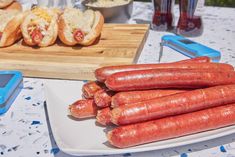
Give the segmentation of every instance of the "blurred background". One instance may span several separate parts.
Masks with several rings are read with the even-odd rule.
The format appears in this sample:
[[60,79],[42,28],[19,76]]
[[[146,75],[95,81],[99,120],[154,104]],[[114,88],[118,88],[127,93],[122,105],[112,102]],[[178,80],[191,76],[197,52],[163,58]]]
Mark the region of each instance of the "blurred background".
[[206,5],[215,6],[232,7],[235,7],[235,0],[206,0]]
[[[209,6],[213,6],[228,7],[234,7],[235,9],[235,0],[205,0],[206,5]],[[145,2],[149,1],[149,2],[152,0],[136,0],[139,1],[147,1]],[[177,2],[179,0],[176,0],[176,4]]]

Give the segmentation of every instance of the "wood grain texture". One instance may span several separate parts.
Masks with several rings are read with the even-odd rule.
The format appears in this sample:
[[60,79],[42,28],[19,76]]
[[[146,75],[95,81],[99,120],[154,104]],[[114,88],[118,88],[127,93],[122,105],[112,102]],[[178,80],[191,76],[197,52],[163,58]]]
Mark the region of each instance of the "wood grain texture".
[[59,40],[55,45],[48,47],[44,48],[32,47],[27,46],[21,41],[12,46],[0,49],[0,70],[19,70],[23,72],[24,76],[29,77],[51,78],[64,79],[89,80],[94,80],[94,70],[99,67],[110,65],[130,64],[136,62],[144,45],[146,39],[148,35],[149,25],[141,24],[134,25],[124,24],[105,24],[99,41],[94,44],[86,47],[78,46],[71,47],[63,45]]

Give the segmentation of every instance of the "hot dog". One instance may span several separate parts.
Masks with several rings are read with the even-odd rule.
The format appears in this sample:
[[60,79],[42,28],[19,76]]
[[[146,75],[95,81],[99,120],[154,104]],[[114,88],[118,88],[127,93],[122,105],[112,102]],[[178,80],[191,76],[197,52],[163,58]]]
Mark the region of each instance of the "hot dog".
[[30,32],[33,43],[37,44],[41,44],[40,43],[42,40],[44,36],[43,35],[39,27],[37,27],[31,31],[31,29],[30,31],[31,26],[29,26],[29,30],[28,31]]
[[96,92],[104,88],[104,84],[100,83],[96,81],[90,81],[92,82],[85,83],[82,88],[83,96],[84,98],[88,99],[93,98]]
[[96,79],[101,82],[104,82],[107,78],[109,76],[115,73],[119,72],[134,71],[138,70],[157,69],[199,69],[207,69],[210,71],[233,71],[234,69],[231,65],[227,64],[219,63],[200,63],[200,64],[191,62],[193,63],[170,63],[152,64],[138,64],[128,65],[112,66],[108,66],[100,68],[98,68],[95,72]]
[[59,22],[59,32],[58,34],[60,39],[64,44],[73,46],[74,45],[78,44],[87,46],[93,44],[97,38],[101,33],[104,22],[104,19],[102,15],[99,11],[94,11],[89,9],[83,12],[78,9],[74,8],[66,8],[61,16],[60,15]]
[[56,40],[58,32],[58,24],[57,22],[58,18],[58,14],[57,10],[50,9],[46,8],[39,8],[37,7],[28,13],[21,26],[21,30],[24,38],[24,42],[28,45],[32,46],[36,46],[45,47],[53,44]]
[[235,83],[235,72],[227,71],[220,72],[218,71],[191,70],[185,69],[153,69],[151,70],[143,70],[123,72],[116,73],[108,77],[105,83],[107,87],[111,90],[116,91],[120,91],[141,90],[154,89],[179,88],[183,89],[184,88],[201,88],[214,86],[218,85],[222,85],[231,84]]
[[211,59],[210,58],[206,56],[201,56],[203,57],[198,57],[190,59],[182,60],[183,61],[178,61],[175,63],[189,63],[193,62],[200,63],[206,63],[211,62]]
[[84,40],[84,32],[83,34],[82,30],[78,29],[75,29],[73,33],[74,39],[78,42],[80,42]]
[[147,90],[145,91],[136,91],[124,92],[120,92],[116,94],[112,97],[111,107],[114,108],[118,107],[119,106],[132,103],[139,102],[155,98],[157,98],[165,96],[172,95],[178,93],[184,92],[187,90]]
[[104,108],[100,110],[98,110],[96,118],[96,121],[102,125],[104,125],[104,126],[112,124],[111,121],[111,111],[109,107],[105,107],[107,108]]
[[71,105],[69,106],[69,110],[72,116],[76,118],[86,118],[95,117],[97,113],[97,108],[96,104],[95,104],[93,99],[88,99],[86,100],[79,100],[75,102]]
[[142,144],[161,140],[178,137],[182,136],[196,133],[200,132],[219,128],[235,124],[235,104],[231,104],[233,105],[228,105],[199,111],[195,112],[162,119],[141,123],[130,125],[119,127],[107,133],[108,141],[114,146],[120,148],[124,148]]
[[97,106],[101,108],[108,107],[111,105],[112,95],[113,97],[114,93],[113,91],[109,91],[102,89],[98,91],[97,91],[94,96],[94,100]]
[[21,11],[13,10],[0,10],[0,47],[4,47],[9,46],[13,44],[22,37],[21,30],[20,31],[20,26],[25,16],[25,14],[20,12]]
[[223,86],[219,86],[208,88],[195,90],[176,94],[164,97],[148,100],[136,103],[126,105],[117,107],[112,110],[112,115],[111,120],[114,124],[118,125],[122,125],[140,122],[162,118],[166,117],[195,111],[227,104],[235,103],[235,85],[225,85]]

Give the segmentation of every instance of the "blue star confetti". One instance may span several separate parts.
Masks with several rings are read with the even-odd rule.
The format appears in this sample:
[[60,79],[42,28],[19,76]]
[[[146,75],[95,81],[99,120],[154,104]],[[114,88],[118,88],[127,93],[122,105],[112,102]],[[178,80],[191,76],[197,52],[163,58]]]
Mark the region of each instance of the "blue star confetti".
[[224,153],[227,152],[224,146],[220,146],[220,151]]

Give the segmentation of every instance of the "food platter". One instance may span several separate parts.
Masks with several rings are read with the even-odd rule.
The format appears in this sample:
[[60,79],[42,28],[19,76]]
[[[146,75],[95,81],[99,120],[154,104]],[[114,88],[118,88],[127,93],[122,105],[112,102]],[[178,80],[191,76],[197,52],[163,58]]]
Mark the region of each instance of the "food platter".
[[95,119],[77,120],[74,119],[69,116],[68,105],[76,100],[81,98],[81,89],[84,82],[82,81],[74,81],[52,80],[45,80],[45,93],[47,104],[47,110],[50,124],[52,129],[53,135],[58,146],[62,151],[68,154],[75,155],[80,155],[84,156],[93,155],[121,154],[126,153],[139,152],[169,148],[186,145],[209,140],[225,136],[230,134],[235,133],[235,126],[231,126],[223,128],[182,137],[166,140],[129,148],[123,149],[118,149],[111,146],[107,143],[107,139],[105,135],[105,131],[110,128],[102,127],[95,123]]
[[[51,46],[43,48],[35,48],[24,45],[21,41],[9,47],[3,48],[0,49],[0,69],[19,70],[23,72],[24,76],[31,77],[69,79],[91,80],[94,79],[93,71],[97,68],[103,66],[107,65],[111,65],[130,64],[137,61],[138,58],[146,40],[148,34],[148,30],[149,26],[144,24],[135,25],[121,24],[105,24],[102,32],[101,37],[98,43],[91,46],[86,47],[76,46],[71,47],[65,46],[59,42]],[[38,58],[42,58],[39,60]]]

